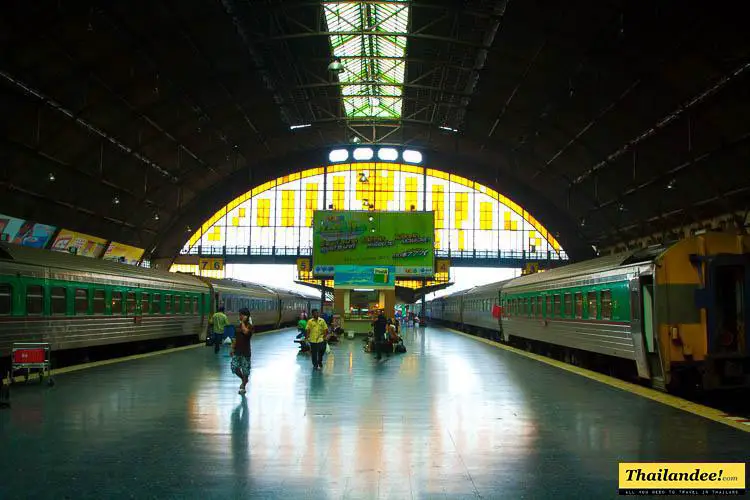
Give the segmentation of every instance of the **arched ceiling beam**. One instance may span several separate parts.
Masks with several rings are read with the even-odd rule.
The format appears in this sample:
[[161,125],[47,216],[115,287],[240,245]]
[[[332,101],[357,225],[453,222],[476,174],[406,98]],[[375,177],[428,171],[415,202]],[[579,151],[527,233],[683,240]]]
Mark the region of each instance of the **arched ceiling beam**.
[[150,159],[139,153],[134,149],[124,144],[106,132],[100,129],[66,108],[61,104],[43,94],[39,91],[34,89],[0,69],[0,77],[4,79],[11,84],[24,93],[37,99],[46,105],[62,114],[90,132],[109,142],[125,153],[131,156],[176,184],[180,180],[176,176]]

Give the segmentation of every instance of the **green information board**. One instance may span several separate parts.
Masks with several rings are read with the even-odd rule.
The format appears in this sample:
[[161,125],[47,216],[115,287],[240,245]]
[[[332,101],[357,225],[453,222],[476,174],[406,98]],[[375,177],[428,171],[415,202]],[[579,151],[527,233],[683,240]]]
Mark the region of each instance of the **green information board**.
[[374,266],[394,266],[396,275],[404,277],[425,277],[434,275],[434,212],[378,212],[356,211],[315,211],[313,219],[313,274],[320,276],[334,276],[335,266],[349,265]]

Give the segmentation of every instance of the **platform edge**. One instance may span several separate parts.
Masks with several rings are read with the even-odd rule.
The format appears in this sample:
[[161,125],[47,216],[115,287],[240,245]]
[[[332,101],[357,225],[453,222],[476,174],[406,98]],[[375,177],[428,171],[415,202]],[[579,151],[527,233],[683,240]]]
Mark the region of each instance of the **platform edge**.
[[722,411],[678,398],[678,397],[625,381],[596,372],[575,366],[537,354],[531,353],[484,338],[475,336],[447,327],[439,327],[463,336],[507,351],[590,379],[610,386],[660,403],[731,427],[746,432],[750,432],[750,427],[732,420]]

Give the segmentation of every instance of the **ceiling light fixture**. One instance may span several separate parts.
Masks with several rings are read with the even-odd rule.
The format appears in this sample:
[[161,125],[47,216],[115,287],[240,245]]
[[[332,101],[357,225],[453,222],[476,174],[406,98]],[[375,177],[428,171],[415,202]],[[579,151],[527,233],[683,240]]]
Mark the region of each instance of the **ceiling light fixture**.
[[48,181],[50,182],[54,182],[56,179],[55,175],[53,173],[49,173],[48,176]]
[[393,148],[380,148],[378,151],[378,159],[385,161],[393,161],[397,160],[398,156],[398,151]]
[[112,200],[112,202],[114,205],[118,205],[120,204],[120,200],[118,196],[114,196]]
[[294,125],[290,126],[290,129],[293,130],[311,127],[311,124],[302,124],[300,125]]
[[439,129],[455,133],[455,132],[459,132],[458,131],[457,129],[446,126],[439,126]]
[[422,155],[419,151],[411,150],[406,150],[401,154],[405,162],[412,163],[421,163],[423,158]]
[[341,162],[347,160],[349,156],[348,150],[344,149],[338,149],[330,151],[329,156],[329,161],[334,162]]
[[328,70],[331,72],[336,74],[341,73],[346,69],[340,59],[337,58],[328,65]]
[[374,157],[374,152],[372,148],[363,147],[365,148],[358,148],[353,151],[353,155],[354,159],[360,161],[365,161],[370,160]]

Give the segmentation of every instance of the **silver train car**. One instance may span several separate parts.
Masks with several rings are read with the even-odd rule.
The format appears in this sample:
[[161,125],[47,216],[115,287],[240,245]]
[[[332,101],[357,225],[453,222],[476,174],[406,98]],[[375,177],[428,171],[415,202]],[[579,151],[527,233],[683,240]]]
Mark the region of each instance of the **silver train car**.
[[432,301],[427,309],[434,320],[442,321],[483,336],[497,336],[501,341],[576,365],[590,367],[615,376],[645,383],[656,389],[681,392],[750,387],[750,352],[747,348],[746,312],[750,309],[750,299],[747,293],[750,273],[750,236],[730,233],[706,233],[672,243],[594,259],[457,293]]
[[224,305],[230,318],[234,323],[242,306],[250,309],[255,327],[275,328],[296,322],[301,312],[320,307],[320,297],[313,294],[302,294],[235,280],[214,280],[186,274],[172,273],[72,255],[0,243],[0,359],[9,356],[14,342],[49,342],[53,351],[57,351],[179,337],[190,337],[204,342],[209,329],[209,319],[219,305]]
[[220,306],[225,308],[225,312],[232,323],[236,322],[240,309],[245,308],[249,309],[253,324],[257,327],[268,327],[275,328],[296,323],[303,311],[309,315],[312,309],[320,309],[320,297],[313,294],[304,294],[294,291],[276,289],[271,287],[232,279],[221,279],[202,278],[211,288],[211,311],[215,312]]
[[0,243],[0,357],[9,356],[14,342],[49,342],[53,351],[189,335],[199,337],[205,332],[208,312],[206,307],[209,289],[203,282],[191,276],[164,272],[100,260]]

